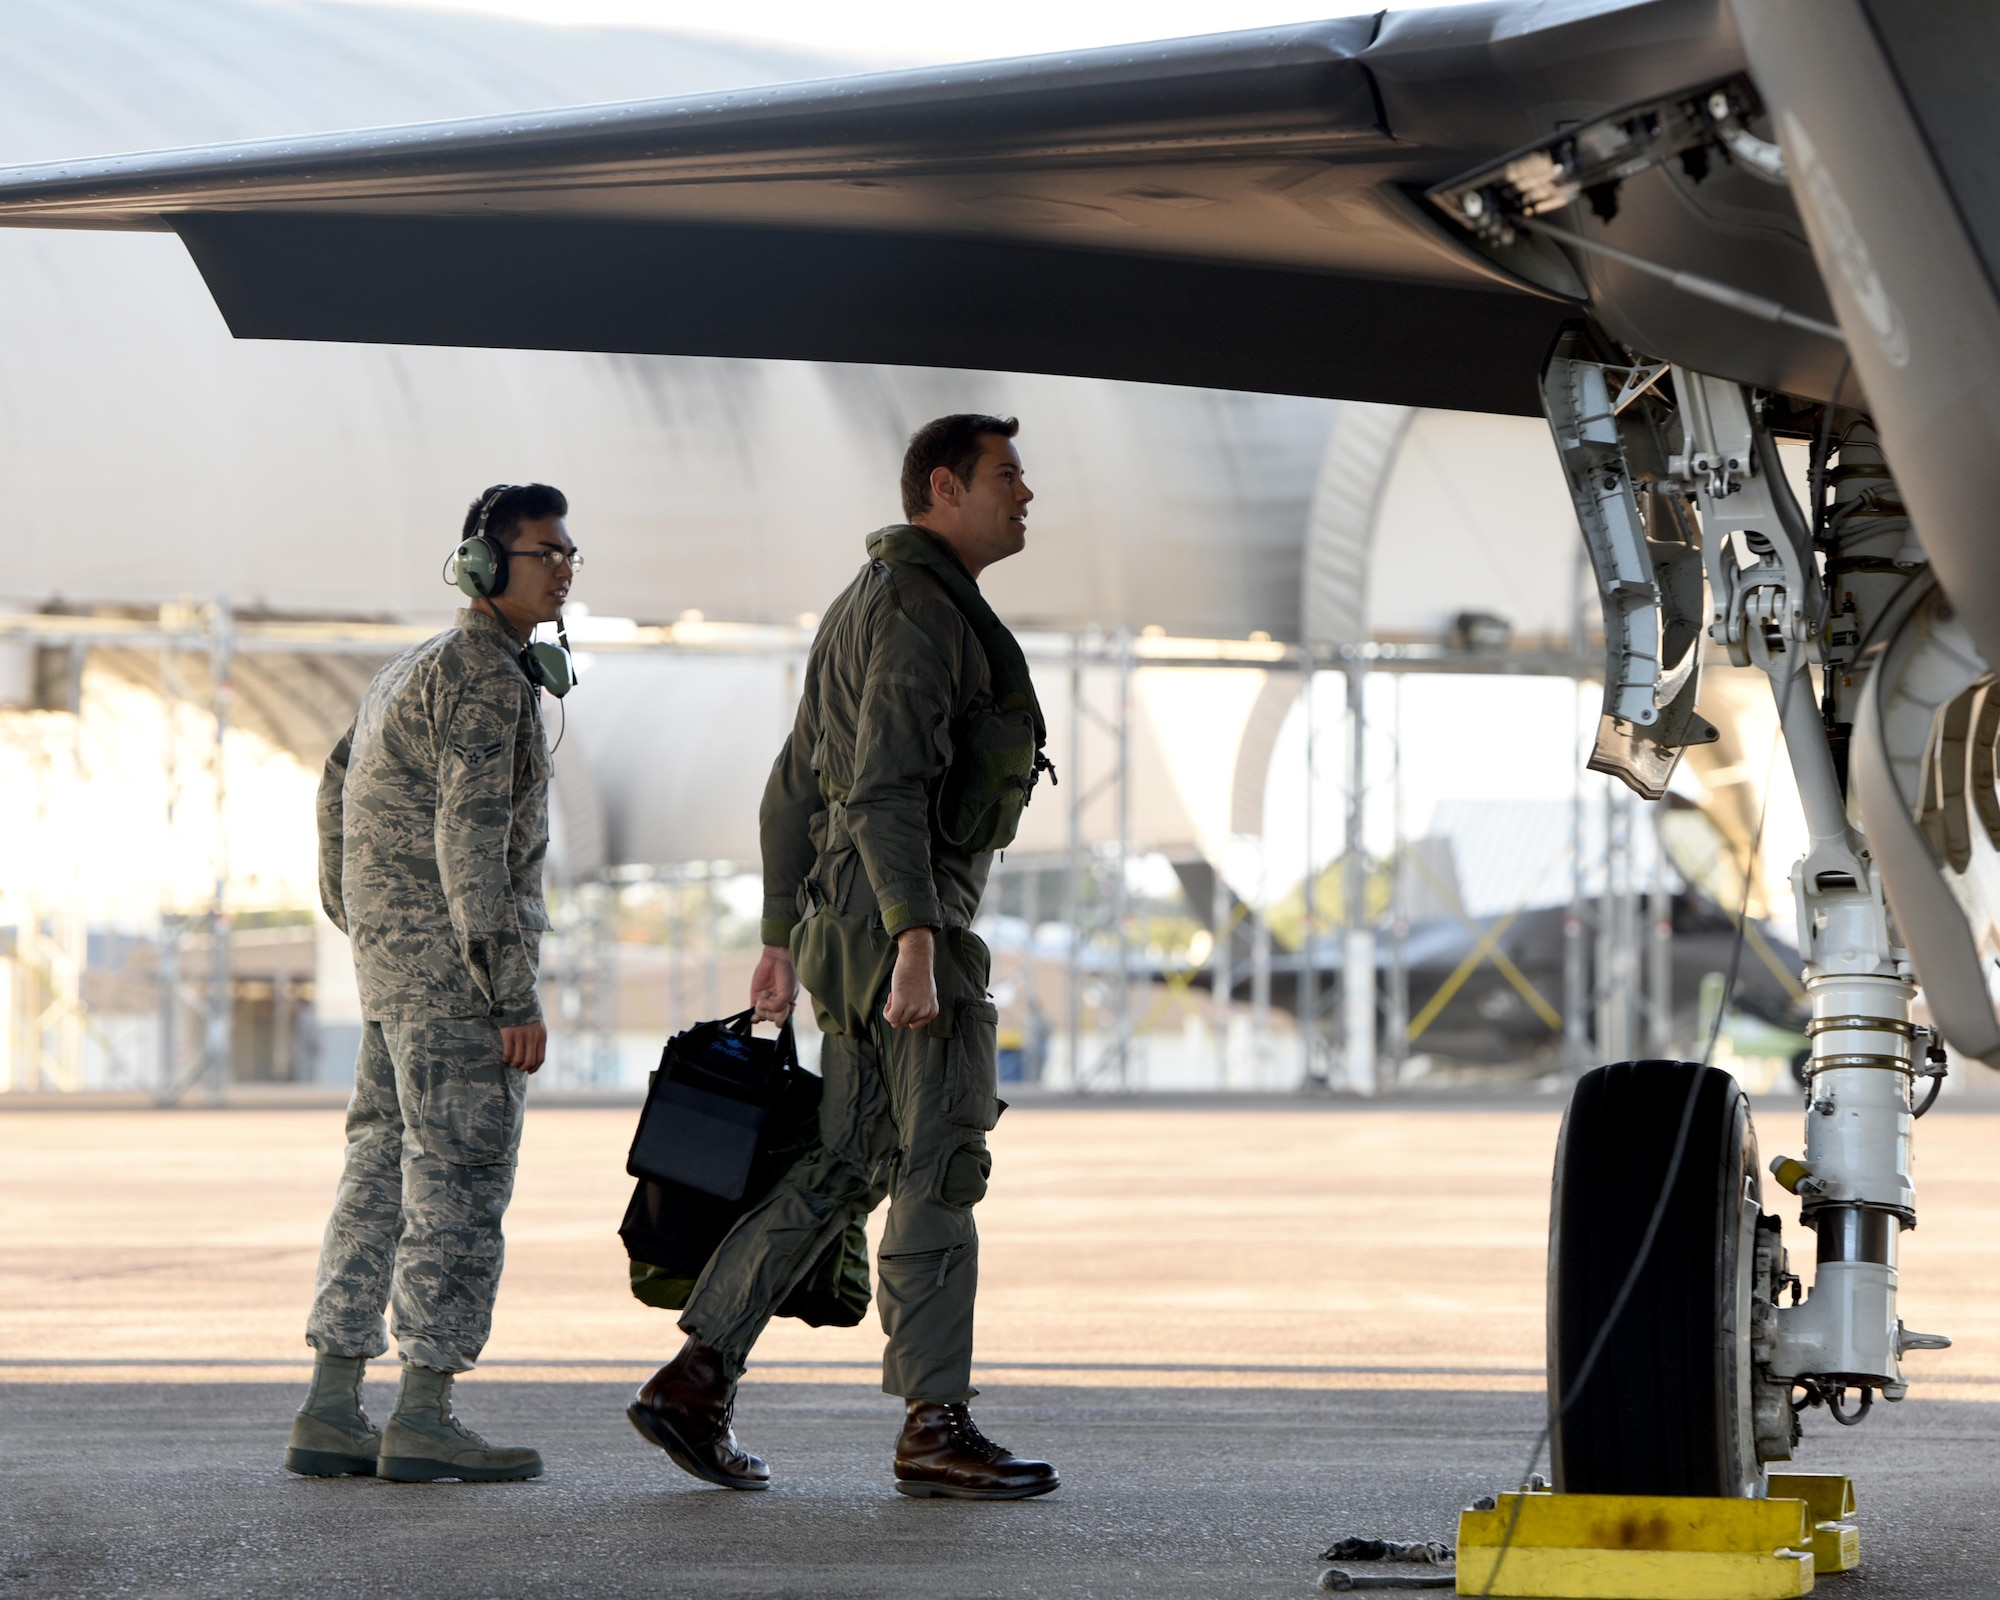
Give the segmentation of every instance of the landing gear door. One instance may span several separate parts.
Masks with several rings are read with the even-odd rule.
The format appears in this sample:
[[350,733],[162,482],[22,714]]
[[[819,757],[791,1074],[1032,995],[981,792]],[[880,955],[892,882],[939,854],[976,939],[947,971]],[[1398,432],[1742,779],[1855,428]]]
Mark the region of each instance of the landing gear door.
[[1590,558],[1602,610],[1607,660],[1603,704],[1589,768],[1618,778],[1647,800],[1660,799],[1685,746],[1713,741],[1718,731],[1697,714],[1702,629],[1707,617],[1699,526],[1679,488],[1668,482],[1676,417],[1656,389],[1667,368],[1615,364],[1596,359],[1581,330],[1564,334],[1542,376],[1543,401]]

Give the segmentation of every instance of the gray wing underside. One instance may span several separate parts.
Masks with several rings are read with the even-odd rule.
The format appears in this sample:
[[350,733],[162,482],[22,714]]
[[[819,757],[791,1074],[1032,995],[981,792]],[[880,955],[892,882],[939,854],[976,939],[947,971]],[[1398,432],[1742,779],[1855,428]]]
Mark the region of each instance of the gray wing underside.
[[[1582,115],[1741,69],[1734,31],[1713,0],[1564,5],[1513,0],[1048,57],[459,122],[0,171],[0,224],[178,232],[238,337],[703,354],[1039,371],[1521,413],[1538,410],[1535,376],[1556,332],[1604,282],[1571,299],[1512,277],[1455,234],[1420,197],[1427,187]],[[1755,248],[1795,274],[1812,266],[1782,192]],[[1743,329],[1751,366],[1784,369],[1770,330]]]

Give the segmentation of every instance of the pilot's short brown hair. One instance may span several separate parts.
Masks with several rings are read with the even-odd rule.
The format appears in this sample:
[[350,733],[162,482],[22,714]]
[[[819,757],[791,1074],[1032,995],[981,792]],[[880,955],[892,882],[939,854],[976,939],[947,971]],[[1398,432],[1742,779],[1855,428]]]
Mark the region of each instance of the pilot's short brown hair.
[[930,421],[912,434],[903,464],[901,480],[902,501],[905,519],[912,520],[932,507],[931,474],[939,466],[947,467],[961,484],[969,484],[982,451],[982,439],[989,434],[1011,439],[1019,432],[1019,418],[974,414],[953,414]]

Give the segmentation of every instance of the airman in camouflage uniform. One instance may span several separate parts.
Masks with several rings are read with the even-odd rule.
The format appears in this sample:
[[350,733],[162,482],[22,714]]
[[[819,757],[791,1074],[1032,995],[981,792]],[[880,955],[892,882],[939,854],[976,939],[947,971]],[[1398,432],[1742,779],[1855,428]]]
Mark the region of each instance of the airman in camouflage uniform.
[[[351,938],[365,1025],[348,1115],[346,1164],[323,1244],[306,1338],[317,1353],[313,1389],[296,1420],[286,1466],[311,1476],[366,1472],[403,1479],[531,1477],[542,1471],[535,1451],[489,1447],[450,1413],[450,1375],[470,1369],[486,1341],[504,1254],[501,1224],[513,1187],[527,1077],[545,1050],[537,983],[550,760],[524,635],[559,611],[572,571],[563,497],[542,485],[491,491],[476,506],[501,575],[447,630],[393,660],[371,683],[352,728],[329,756],[319,793],[320,887],[327,915]],[[405,1375],[386,1433],[373,1431],[358,1407],[363,1363],[387,1350],[384,1308],[392,1306]]]
[[[627,1415],[685,1471],[735,1489],[765,1488],[767,1467],[737,1444],[730,1425],[736,1381],[773,1310],[854,1220],[891,1200],[878,1260],[884,1391],[907,1401],[894,1472],[902,1493],[986,1499],[1024,1498],[1058,1487],[1052,1466],[1020,1459],[983,1437],[969,1415],[978,1240],[972,1210],[986,1192],[992,1163],[985,1135],[996,1124],[996,1011],[986,994],[989,954],[972,929],[996,842],[1004,847],[1033,782],[1045,733],[1020,651],[976,590],[978,571],[1023,547],[1028,499],[1010,420],[957,415],[918,432],[905,463],[904,502],[912,521],[871,535],[868,565],[827,610],[811,653],[794,730],[774,765],[762,806],[765,953],[753,983],[753,1005],[766,1020],[786,1016],[802,979],[823,1034],[821,1144],[728,1234],[695,1285],[681,1317],[685,1348],[643,1388]],[[1009,811],[1003,829],[982,821],[996,806]]]

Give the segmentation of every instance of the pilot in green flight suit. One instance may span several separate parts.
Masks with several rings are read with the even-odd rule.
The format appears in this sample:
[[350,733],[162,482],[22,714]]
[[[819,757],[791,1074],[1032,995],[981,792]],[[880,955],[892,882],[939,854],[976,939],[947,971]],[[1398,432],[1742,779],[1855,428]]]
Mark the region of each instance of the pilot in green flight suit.
[[803,981],[823,1034],[821,1143],[722,1241],[682,1313],[685,1348],[642,1389],[628,1414],[643,1434],[694,1475],[735,1488],[765,1488],[769,1470],[737,1445],[731,1426],[735,1384],[774,1309],[850,1225],[888,1197],[891,1204],[878,1258],[885,1391],[908,1402],[893,1470],[904,1494],[987,1499],[1026,1498],[1058,1487],[1051,1465],[1020,1459],[983,1437],[969,1415],[978,1247],[973,1213],[991,1174],[985,1134],[996,1124],[996,1010],[986,995],[989,953],[971,930],[994,851],[1010,842],[1044,759],[1045,728],[1020,649],[977,590],[981,570],[1023,549],[1028,501],[1012,419],[957,414],[928,424],[912,438],[902,474],[906,522],[870,535],[867,565],[827,610],[809,660],[798,717],[767,784],[760,817],[765,881],[764,953],[752,982],[752,1004],[766,1021],[788,1016]]

